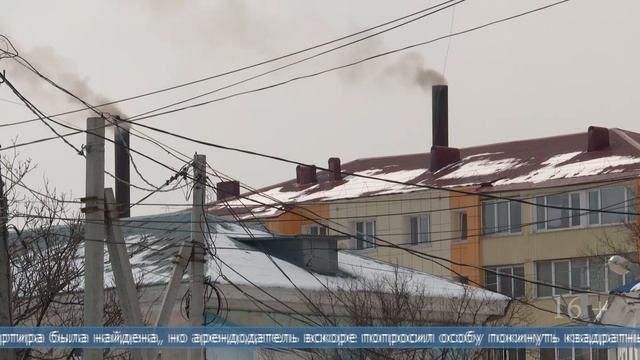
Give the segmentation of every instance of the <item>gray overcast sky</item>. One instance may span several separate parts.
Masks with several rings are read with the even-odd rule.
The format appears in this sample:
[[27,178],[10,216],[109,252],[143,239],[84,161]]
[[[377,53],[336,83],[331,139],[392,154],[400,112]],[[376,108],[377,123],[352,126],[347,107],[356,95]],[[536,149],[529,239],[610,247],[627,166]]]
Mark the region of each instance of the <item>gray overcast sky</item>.
[[[365,157],[422,152],[430,146],[430,95],[415,84],[399,66],[422,66],[444,72],[450,87],[450,145],[459,147],[584,131],[590,124],[639,131],[637,119],[640,100],[640,51],[638,47],[640,2],[631,0],[574,0],[543,12],[458,37],[397,54],[364,65],[175,114],[144,120],[148,124],[204,140],[278,155],[325,166],[328,157],[339,156],[345,161]],[[435,1],[344,1],[254,0],[176,1],[31,1],[5,0],[0,15],[0,32],[10,37],[25,57],[63,86],[74,87],[80,82],[107,99],[116,99],[196,79],[293,51],[433,5]],[[468,0],[460,5],[379,37],[206,98],[260,86],[449,33],[452,21],[455,31],[550,3],[530,0]],[[26,182],[41,188],[44,176],[59,190],[80,198],[84,192],[84,161],[59,140],[19,149],[21,157],[31,157],[39,167]],[[255,187],[294,177],[294,166],[204,147],[142,130],[188,154],[206,153],[210,165]],[[0,69],[7,69],[7,77],[47,114],[72,109],[79,105],[2,59]],[[228,84],[285,62],[280,62],[259,69],[119,105],[124,115],[131,115]],[[52,135],[42,123],[36,123],[1,129],[0,144],[5,146],[18,135],[18,143]],[[0,100],[0,123],[33,118],[24,107]],[[139,166],[148,178],[160,185],[171,175],[167,170],[140,158]],[[177,168],[181,163],[134,137],[131,146]],[[180,191],[151,197],[150,202],[186,202]],[[84,128],[87,113],[66,116],[65,121]],[[0,98],[18,101],[5,86],[0,86]],[[134,209],[133,215],[165,210],[157,207]],[[83,134],[70,139],[78,146],[85,142]],[[134,190],[133,201],[145,194]],[[108,146],[109,167],[112,149]]]

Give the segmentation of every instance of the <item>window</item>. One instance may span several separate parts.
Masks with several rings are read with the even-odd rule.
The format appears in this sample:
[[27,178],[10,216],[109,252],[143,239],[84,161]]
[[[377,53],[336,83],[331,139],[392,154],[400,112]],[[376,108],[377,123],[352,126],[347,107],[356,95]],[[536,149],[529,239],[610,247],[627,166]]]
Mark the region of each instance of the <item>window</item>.
[[536,197],[536,216],[537,230],[549,230],[573,227],[578,227],[582,225],[582,215],[579,209],[581,209],[582,197],[581,193],[578,192],[574,193],[570,193],[556,194],[545,196]]
[[521,205],[519,202],[509,201],[485,201],[482,205],[483,229],[483,234],[488,235],[499,233],[517,233],[521,232]]
[[634,221],[635,205],[636,198],[635,190],[630,187],[626,188],[622,187],[612,187],[593,191],[589,191],[588,196],[589,203],[588,208],[591,210],[603,210],[614,211],[628,214],[607,213],[594,211],[589,213],[589,224],[611,224],[629,222]]
[[423,215],[410,217],[410,239],[412,244],[425,243],[430,242],[430,217],[427,213]]
[[[583,192],[578,192],[558,194],[537,197],[535,201],[537,205],[536,210],[536,230],[549,230],[576,227],[582,227],[587,225],[612,224],[634,221],[634,216],[626,213],[635,213],[635,190],[630,187],[613,187]],[[622,213],[604,213],[597,210],[609,210]],[[579,209],[588,209],[593,211],[583,211]]]
[[467,239],[468,234],[467,211],[451,211],[451,240],[458,241],[463,241]]
[[569,348],[562,349],[558,348],[555,349],[551,348],[549,349],[540,349],[540,359],[543,360],[607,360],[607,349]]
[[571,289],[580,289],[601,292],[607,292],[617,288],[625,284],[626,277],[608,270],[608,268],[600,258],[576,258],[574,259],[537,262],[537,281],[544,283],[551,284],[552,286],[539,284],[537,287],[537,296],[542,297],[556,295],[562,295],[574,293]]
[[489,290],[497,292],[513,298],[524,297],[524,280],[520,279],[524,277],[524,266],[520,265],[514,266],[505,266],[488,268],[489,271],[485,271],[485,287]]
[[526,360],[526,349],[491,349],[490,351],[489,360]]
[[370,248],[375,246],[375,235],[376,231],[375,220],[369,220],[365,221],[359,221],[355,223],[356,236],[357,242],[357,249],[363,249]]
[[325,226],[319,225],[315,224],[317,225],[307,225],[303,227],[303,233],[305,234],[319,236],[326,236],[327,234],[327,229]]
[[465,212],[459,212],[458,215],[458,221],[460,233],[459,240],[466,240],[467,238],[467,213]]

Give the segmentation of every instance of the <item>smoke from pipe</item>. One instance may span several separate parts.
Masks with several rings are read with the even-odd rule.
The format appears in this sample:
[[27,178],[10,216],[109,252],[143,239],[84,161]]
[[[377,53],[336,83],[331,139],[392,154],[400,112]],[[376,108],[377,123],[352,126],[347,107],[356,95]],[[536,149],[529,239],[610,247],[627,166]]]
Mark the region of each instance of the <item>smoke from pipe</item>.
[[446,85],[448,80],[439,72],[431,68],[427,67],[424,57],[419,53],[411,52],[400,57],[397,62],[387,67],[384,71],[385,75],[396,79],[406,84],[419,87],[426,92],[430,92],[433,85]]
[[[20,55],[26,59],[42,74],[81,99],[92,105],[97,105],[110,102],[109,98],[93,90],[89,84],[90,78],[79,75],[73,61],[58,55],[51,46],[38,46],[26,51],[19,46]],[[76,105],[83,105],[79,101],[59,91],[35,74],[15,61],[6,61],[7,77],[15,83],[17,88],[29,98],[34,98],[33,102],[43,111],[47,114],[47,110],[37,105],[43,101],[47,101],[52,105],[58,105],[60,100],[64,99],[69,103]],[[97,110],[115,115],[123,113],[116,104],[112,104],[97,109]],[[96,116],[93,111],[87,109],[86,116]]]

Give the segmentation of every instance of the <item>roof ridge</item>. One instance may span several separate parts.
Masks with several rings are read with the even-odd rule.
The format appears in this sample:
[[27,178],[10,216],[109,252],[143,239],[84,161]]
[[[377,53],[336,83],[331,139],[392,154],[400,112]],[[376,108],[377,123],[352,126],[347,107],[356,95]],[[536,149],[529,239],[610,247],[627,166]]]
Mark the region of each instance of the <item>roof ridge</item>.
[[640,151],[640,143],[635,140],[628,135],[626,130],[621,129],[617,128],[612,128],[611,130],[628,143],[633,147]]
[[[576,133],[564,134],[524,139],[518,140],[504,141],[492,143],[476,145],[465,147],[459,147],[460,151],[467,150],[477,148],[482,148],[490,146],[500,145],[514,143],[530,141],[549,139],[559,138],[564,137],[574,136],[582,134],[586,134],[586,132],[574,132]],[[430,153],[428,150],[427,152],[413,153],[393,155],[389,155],[374,157],[358,158],[342,164],[345,165],[358,161],[362,161],[378,159],[412,156],[425,155],[429,155]]]

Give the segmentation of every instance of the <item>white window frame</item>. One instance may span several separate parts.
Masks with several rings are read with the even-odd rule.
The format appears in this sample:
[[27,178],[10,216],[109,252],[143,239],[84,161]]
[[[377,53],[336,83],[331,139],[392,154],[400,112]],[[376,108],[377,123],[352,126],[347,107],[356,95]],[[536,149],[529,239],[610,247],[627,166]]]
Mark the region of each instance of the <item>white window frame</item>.
[[[501,349],[497,348],[492,348],[494,349],[489,349],[491,353],[490,354],[490,360],[526,360],[526,349],[520,348],[505,348]],[[511,351],[515,351],[516,355],[514,359],[511,358],[510,353]],[[519,356],[522,351],[524,351],[524,357]],[[498,353],[503,353],[499,356]]]
[[[522,268],[522,277],[524,277],[524,264],[516,264],[512,265],[508,265],[492,266],[487,268],[488,270],[492,270],[496,272],[496,292],[503,295],[511,297],[518,297],[526,295],[526,286],[523,294],[516,296],[514,292],[516,287],[516,280],[519,280],[514,277],[514,268]],[[511,278],[511,294],[505,294],[501,291],[500,286],[500,276],[505,276]],[[506,274],[504,275],[500,275],[506,269],[511,270],[511,275]],[[487,278],[485,274],[485,281],[486,283]],[[488,285],[485,283],[485,287]],[[523,279],[522,281],[526,283]]]
[[[596,359],[594,352],[596,352],[599,350],[603,350],[603,349],[594,348],[589,348],[589,359],[592,360]],[[571,360],[575,360],[576,356],[575,352],[576,348],[574,347],[572,348],[566,348],[562,350],[572,350]],[[555,360],[559,360],[559,352],[560,348],[555,348],[554,354],[555,356]],[[604,349],[605,350],[607,350],[608,349]]]
[[[586,200],[586,204],[585,208],[590,208],[591,204],[589,203],[590,193],[596,192],[598,195],[598,209],[602,209],[602,191],[605,190],[618,189],[622,188],[624,195],[624,212],[635,212],[635,201],[632,206],[631,203],[630,193],[632,190],[635,194],[635,190],[632,185],[630,186],[616,186],[606,187],[585,191]],[[625,220],[627,222],[631,222],[635,221],[634,215],[626,215],[624,222],[605,223],[602,222],[603,212],[595,212],[599,220],[595,223],[590,223],[590,219],[591,211],[587,215],[587,225],[592,227],[624,224]],[[636,193],[634,199],[639,195]]]
[[[504,236],[517,235],[522,233],[523,224],[522,219],[522,213],[523,209],[522,204],[514,201],[508,200],[486,200],[481,202],[481,210],[482,214],[481,221],[482,233],[484,237],[491,236]],[[507,230],[499,232],[487,233],[485,231],[485,220],[484,216],[485,204],[495,204],[505,202],[508,204],[508,220]],[[515,203],[520,204],[520,223],[519,227],[521,230],[512,232],[511,205]],[[494,208],[494,229],[498,229],[498,207],[497,204]]]
[[[426,213],[414,215],[409,217],[409,241],[412,245],[427,244],[431,244],[431,215]],[[421,227],[421,223],[420,219],[426,219],[427,228],[425,232]],[[413,241],[414,237],[412,222],[415,220],[416,222],[416,232],[415,236],[417,240],[416,242]],[[421,235],[424,235],[424,238],[421,242]]]
[[[533,201],[537,204],[537,198],[542,197],[545,199],[544,207],[545,219],[539,219],[538,214],[538,210],[539,206],[533,205],[533,218],[536,223],[533,227],[534,232],[546,232],[561,231],[569,229],[576,229],[592,227],[597,227],[617,225],[623,224],[624,222],[609,223],[603,224],[602,219],[603,212],[580,211],[580,225],[572,225],[572,215],[569,209],[569,226],[565,227],[550,229],[548,227],[549,220],[547,202],[547,197],[555,195],[566,194],[569,199],[569,207],[572,207],[571,200],[571,195],[578,194],[580,201],[580,208],[585,209],[590,209],[590,193],[596,192],[598,195],[598,209],[602,208],[602,190],[613,189],[623,189],[625,198],[624,202],[625,206],[625,212],[635,212],[635,203],[631,204],[630,192],[635,192],[635,188],[631,185],[621,185],[617,186],[611,186],[588,190],[576,191],[555,194],[553,193],[536,196]],[[598,215],[598,221],[594,223],[589,222],[592,214]],[[630,222],[635,221],[635,215],[627,215],[625,221]],[[544,228],[540,228],[540,224],[544,224]]]
[[[568,207],[572,208],[572,195],[579,195],[580,208],[588,208],[588,193],[584,191],[574,191],[572,192],[553,194],[553,193],[544,195],[536,196],[534,200],[534,209],[533,214],[535,223],[534,230],[536,232],[545,232],[560,231],[568,229],[585,228],[588,223],[588,212],[584,211],[579,215],[580,220],[580,224],[576,225],[573,225],[573,217],[572,210],[568,210],[569,214],[568,216],[569,226],[549,229],[548,227],[549,219],[549,210],[554,210],[545,206],[548,204],[547,197],[557,195],[568,195]],[[537,201],[540,197],[544,198],[544,203],[542,208],[544,212],[544,219],[539,219],[538,214],[538,208]],[[545,228],[539,228],[542,223]]]
[[[452,214],[453,214],[451,222],[452,229],[451,233],[456,237],[450,240],[458,242],[463,242],[467,240],[469,236],[468,225],[468,219],[467,210],[461,211],[453,211]],[[462,218],[466,216],[466,224],[463,223]]]
[[[501,271],[507,269],[511,269],[511,275],[503,275],[511,278],[511,293],[506,295],[510,297],[516,297],[514,292],[515,290],[515,281],[517,280],[514,276],[514,268],[522,268],[523,272],[523,278],[524,276],[524,271],[525,267],[524,264],[513,264],[515,265],[491,266],[486,269],[492,270],[496,272],[495,277],[496,275],[496,292],[501,294],[505,294],[501,290],[501,285],[500,281]],[[524,293],[520,296],[526,296],[526,285],[525,287]],[[523,279],[522,281],[526,283]],[[485,288],[487,285],[485,283]],[[486,275],[485,280],[486,282]]]
[[[536,281],[540,282],[541,280],[538,275],[538,266],[542,263],[548,263],[551,267],[551,284],[547,285],[551,288],[551,295],[539,296],[539,286],[547,286],[539,284],[536,287],[536,298],[548,298],[556,296],[573,296],[579,294],[567,289],[568,293],[556,294],[556,285],[555,266],[556,263],[568,262],[568,267],[569,271],[568,275],[569,279],[569,284],[565,286],[574,290],[573,282],[572,269],[573,267],[571,262],[578,260],[587,260],[587,271],[586,273],[588,286],[586,291],[592,291],[591,276],[591,268],[593,260],[593,257],[582,257],[578,258],[561,259],[551,260],[544,260],[535,262]],[[609,268],[605,262],[603,267],[604,271],[604,277],[605,287],[604,292],[608,293],[611,290],[609,282]],[[621,286],[627,284],[629,280],[626,275],[622,275],[622,282]]]
[[[326,226],[317,224],[307,224],[302,227],[302,230],[303,234],[307,235],[320,236],[327,236],[328,234],[328,230]],[[317,229],[317,234],[312,234],[312,229],[315,229],[313,228]],[[321,233],[324,231],[324,234]]]
[[[370,249],[376,247],[376,238],[375,240],[377,230],[376,227],[376,219],[362,219],[354,222],[353,229],[354,227],[354,232],[356,240],[356,244],[355,248],[359,250],[364,249]],[[357,229],[359,223],[362,223],[363,237],[367,238],[368,236],[370,242],[360,240],[360,234]],[[373,232],[372,234],[368,234],[366,231],[368,223],[371,223]]]

